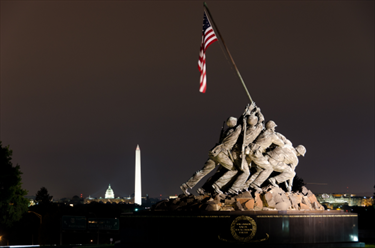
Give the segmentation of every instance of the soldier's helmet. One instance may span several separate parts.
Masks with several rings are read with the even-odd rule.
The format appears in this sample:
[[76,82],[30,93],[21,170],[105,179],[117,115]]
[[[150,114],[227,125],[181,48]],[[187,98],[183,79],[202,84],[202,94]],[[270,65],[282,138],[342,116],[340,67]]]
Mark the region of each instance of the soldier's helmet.
[[299,145],[295,148],[298,153],[302,156],[304,156],[306,152],[306,148],[302,145]]
[[228,127],[233,127],[237,125],[237,118],[233,117],[230,117],[228,118],[226,123]]
[[267,122],[266,125],[266,129],[272,129],[278,126],[276,124],[274,121],[271,120]]
[[254,115],[250,115],[247,120],[247,123],[250,125],[255,125],[258,121],[258,117]]

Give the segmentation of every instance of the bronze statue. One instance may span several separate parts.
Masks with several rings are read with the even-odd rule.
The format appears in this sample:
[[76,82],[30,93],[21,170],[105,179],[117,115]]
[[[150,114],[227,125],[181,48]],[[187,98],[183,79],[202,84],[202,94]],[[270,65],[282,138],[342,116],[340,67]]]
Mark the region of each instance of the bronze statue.
[[[241,150],[239,149],[240,145],[241,138],[239,138],[237,143],[234,147],[232,152],[236,165],[233,169],[228,171],[215,182],[213,185],[217,192],[218,187],[220,189],[225,185],[236,175],[236,178],[232,185],[228,190],[228,193],[234,194],[238,194],[243,188],[246,181],[250,174],[250,169],[249,167],[252,160],[246,155],[245,166],[240,167],[243,160],[241,156],[240,158]],[[248,125],[246,128],[245,137],[244,137],[242,146],[246,147],[256,139],[263,129],[263,125],[264,117],[260,111],[261,108],[255,107],[253,112],[248,116],[246,121]]]
[[216,145],[209,153],[209,158],[206,162],[202,169],[194,173],[192,177],[185,183],[183,183],[180,187],[185,195],[189,195],[188,189],[193,187],[205,176],[209,173],[219,164],[220,164],[227,169],[230,170],[233,168],[233,164],[234,160],[233,160],[231,151],[237,140],[240,134],[241,130],[241,125],[236,126],[237,124],[237,118],[233,117],[229,117],[226,124],[230,128],[226,132],[225,136],[221,142],[221,143]]
[[251,144],[248,153],[249,159],[255,163],[258,167],[257,171],[255,180],[253,175],[249,180],[252,181],[249,186],[256,190],[261,190],[260,187],[261,185],[269,176],[272,173],[273,169],[272,165],[270,164],[267,157],[263,156],[263,153],[265,153],[267,148],[268,148],[272,145],[276,145],[282,147],[284,146],[284,142],[282,140],[275,131],[276,123],[273,121],[268,121],[266,124],[266,130],[260,134],[257,138],[254,143]]
[[[180,187],[185,195],[190,195],[187,189],[192,189],[199,181],[219,165],[221,165],[215,175],[219,179],[207,180],[208,190],[213,190],[216,194],[221,194],[225,191],[231,194],[237,194],[245,190],[251,188],[257,191],[262,191],[261,186],[267,179],[275,187],[279,187],[278,185],[284,181],[290,193],[295,173],[295,168],[298,164],[298,156],[304,156],[306,149],[301,145],[294,148],[291,142],[281,134],[275,131],[276,123],[273,121],[267,121],[264,131],[264,117],[259,108],[253,103],[247,106],[241,117],[239,119],[243,121],[237,124],[237,118],[233,117],[229,117],[226,122],[228,129],[224,132],[223,128],[219,142],[209,152],[209,157],[202,169],[195,172],[189,180],[181,185]],[[249,179],[250,173],[250,166],[255,167],[257,171]],[[273,171],[281,173],[278,175],[269,179],[270,175]],[[205,194],[204,189],[197,189],[198,194]]]

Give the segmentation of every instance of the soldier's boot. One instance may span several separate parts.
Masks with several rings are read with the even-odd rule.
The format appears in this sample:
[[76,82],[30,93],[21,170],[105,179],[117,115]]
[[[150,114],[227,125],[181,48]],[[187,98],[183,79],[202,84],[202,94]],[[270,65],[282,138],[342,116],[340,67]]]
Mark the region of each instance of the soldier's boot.
[[215,182],[212,186],[214,190],[217,194],[223,194],[223,193],[220,189],[218,185],[217,186]]
[[249,187],[257,191],[262,192],[263,191],[259,186],[254,183],[251,183]]
[[205,190],[202,188],[198,188],[196,192],[200,195],[204,195],[205,194]]
[[290,194],[292,192],[292,188],[293,187],[289,186],[288,185],[287,190]]
[[187,196],[191,195],[190,194],[188,191],[189,188],[187,184],[185,183],[183,183],[180,187],[180,188],[185,195]]
[[279,188],[279,185],[277,184],[275,179],[274,178],[270,178],[268,181],[275,187]]
[[231,187],[228,191],[228,193],[236,195],[238,194],[238,191],[232,188]]

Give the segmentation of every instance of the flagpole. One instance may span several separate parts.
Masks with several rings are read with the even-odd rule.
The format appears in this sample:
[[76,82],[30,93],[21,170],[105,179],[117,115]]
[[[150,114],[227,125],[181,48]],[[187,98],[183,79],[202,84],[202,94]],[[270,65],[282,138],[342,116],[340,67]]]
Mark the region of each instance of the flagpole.
[[212,25],[217,32],[217,33],[221,40],[229,57],[231,61],[244,88],[248,97],[249,97],[250,103],[250,105],[253,101],[250,95],[238,69],[226,45],[224,40],[219,31],[207,6],[206,2],[204,2],[203,5],[205,9],[209,19],[211,20]]

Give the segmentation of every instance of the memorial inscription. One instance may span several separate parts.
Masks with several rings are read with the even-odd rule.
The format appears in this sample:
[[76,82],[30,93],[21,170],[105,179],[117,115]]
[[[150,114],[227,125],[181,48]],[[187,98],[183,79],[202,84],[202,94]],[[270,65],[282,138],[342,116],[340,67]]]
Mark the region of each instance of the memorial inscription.
[[257,230],[257,226],[255,220],[248,216],[240,216],[233,220],[233,221],[230,228],[231,228],[231,233],[234,239],[241,242],[247,242],[251,240],[255,235]]

